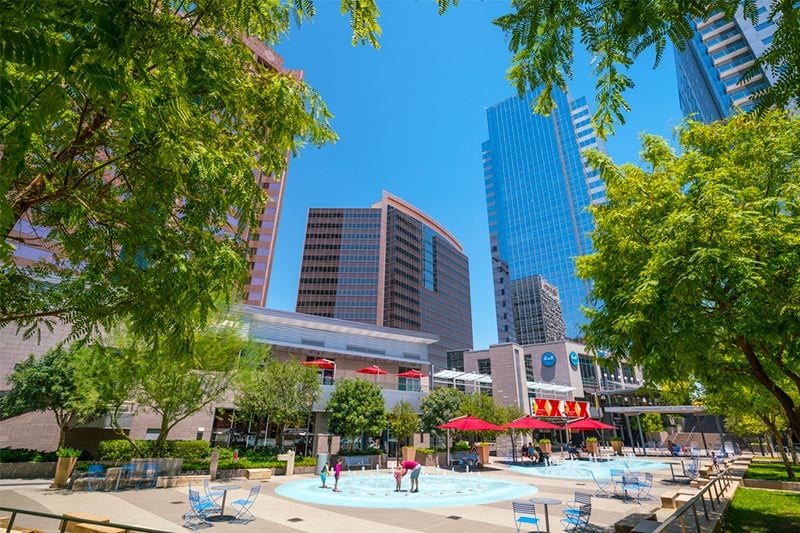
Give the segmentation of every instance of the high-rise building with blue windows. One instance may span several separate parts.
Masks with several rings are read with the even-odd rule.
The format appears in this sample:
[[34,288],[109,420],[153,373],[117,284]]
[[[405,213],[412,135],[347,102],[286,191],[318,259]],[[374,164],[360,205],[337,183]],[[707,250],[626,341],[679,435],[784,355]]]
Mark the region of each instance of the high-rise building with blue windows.
[[765,69],[745,81],[742,76],[765,51],[771,44],[776,27],[775,23],[767,19],[771,0],[756,0],[759,21],[755,24],[745,18],[740,7],[733,20],[726,20],[723,13],[718,12],[703,20],[694,20],[695,35],[683,51],[675,49],[679,99],[681,109],[686,115],[695,114],[696,119],[707,123],[728,117],[735,108],[747,112],[755,103],[752,98],[755,93],[773,84],[773,74]]
[[[605,202],[605,186],[597,172],[588,167],[582,153],[591,148],[605,149],[591,125],[591,114],[585,98],[571,99],[568,94],[554,91],[555,108],[547,118],[533,113],[530,105],[536,94],[510,98],[487,109],[489,139],[483,143],[483,161],[493,269],[499,342],[526,344],[556,341],[579,336],[579,325],[585,320],[579,308],[586,305],[590,285],[576,276],[575,258],[591,252],[590,233],[594,227],[593,218],[587,209],[590,204]],[[559,321],[559,300],[564,322]]]

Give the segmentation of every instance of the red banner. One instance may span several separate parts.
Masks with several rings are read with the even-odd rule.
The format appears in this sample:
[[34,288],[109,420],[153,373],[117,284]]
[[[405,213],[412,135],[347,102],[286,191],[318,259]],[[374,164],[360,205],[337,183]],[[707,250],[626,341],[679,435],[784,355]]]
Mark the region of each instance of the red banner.
[[574,417],[579,418],[588,417],[588,402],[580,401],[564,401],[565,409],[565,416],[572,418]]
[[534,416],[545,417],[563,416],[560,409],[560,400],[552,399],[541,399],[537,398],[534,399],[535,405],[534,412]]

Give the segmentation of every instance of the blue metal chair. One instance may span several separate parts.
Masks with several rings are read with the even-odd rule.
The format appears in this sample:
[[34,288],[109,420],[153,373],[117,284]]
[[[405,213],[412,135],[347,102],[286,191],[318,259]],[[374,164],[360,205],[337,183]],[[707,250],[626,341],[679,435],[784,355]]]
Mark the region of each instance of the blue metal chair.
[[88,466],[87,475],[87,490],[90,491],[105,487],[105,482],[106,478],[104,466],[99,464],[93,464]]
[[158,474],[158,462],[148,462],[143,464],[141,472],[138,478],[137,489],[148,488],[154,488],[156,485]]
[[221,502],[222,497],[225,495],[225,491],[215,491],[210,488],[209,482],[208,478],[203,480],[204,493],[204,497],[211,501],[217,504]]
[[653,473],[647,472],[643,474],[644,476],[644,480],[640,477],[638,482],[640,487],[639,490],[639,500],[645,499],[645,500],[653,498],[650,494],[653,486]]
[[592,529],[589,523],[591,514],[591,504],[584,504],[572,509],[568,509],[564,511],[565,515],[561,522],[565,532],[582,532]]
[[234,500],[230,505],[238,508],[237,512],[231,522],[248,523],[256,519],[250,510],[254,502],[260,491],[260,485],[255,485],[250,490],[248,497],[245,499]]
[[597,487],[597,489],[593,495],[599,497],[601,496],[606,497],[611,497],[612,494],[607,490],[609,489],[613,490],[612,481],[603,479],[598,481],[593,470],[589,469],[591,476]]
[[621,488],[623,492],[624,500],[627,504],[629,497],[629,491],[636,496],[630,496],[638,503],[640,503],[641,486],[639,482],[639,473],[633,472],[627,472],[623,475],[623,479]]
[[512,508],[514,513],[515,525],[517,533],[521,533],[521,525],[526,524],[533,525],[538,533],[540,531],[538,526],[539,520],[536,516],[535,506],[533,503],[520,501],[512,501]]
[[192,489],[190,484],[189,489],[189,498],[190,510],[182,516],[184,522],[183,527],[195,530],[201,527],[209,527],[214,525],[209,520],[209,516],[219,511],[219,506],[201,497],[199,491]]

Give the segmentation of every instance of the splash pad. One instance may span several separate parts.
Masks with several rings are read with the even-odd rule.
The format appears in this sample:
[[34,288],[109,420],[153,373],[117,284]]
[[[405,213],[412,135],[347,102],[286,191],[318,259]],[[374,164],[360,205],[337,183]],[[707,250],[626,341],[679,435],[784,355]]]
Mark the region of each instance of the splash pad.
[[418,493],[409,493],[410,481],[408,476],[403,477],[402,492],[395,492],[395,481],[392,469],[381,469],[343,472],[339,484],[339,492],[333,492],[333,477],[328,477],[328,489],[320,488],[321,484],[319,478],[308,479],[286,483],[276,489],[277,494],[293,499],[316,504],[352,507],[385,508],[429,508],[480,504],[529,497],[537,492],[537,488],[525,483],[507,481],[485,476],[477,472],[457,473],[433,467],[425,467],[420,477]]
[[592,460],[567,460],[547,466],[525,466],[513,465],[508,468],[514,472],[539,477],[576,480],[592,479],[592,473],[596,479],[610,479],[610,469],[618,469],[630,471],[645,471],[669,468],[669,464],[663,462],[629,458],[619,458],[598,461]]

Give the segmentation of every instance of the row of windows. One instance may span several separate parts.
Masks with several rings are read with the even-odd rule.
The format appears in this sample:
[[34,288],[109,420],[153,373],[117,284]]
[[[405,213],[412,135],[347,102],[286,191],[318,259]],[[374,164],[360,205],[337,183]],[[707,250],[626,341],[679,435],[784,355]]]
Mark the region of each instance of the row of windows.
[[304,250],[371,250],[379,250],[379,244],[351,243],[332,243],[322,244],[308,243],[304,245]]
[[344,273],[379,273],[379,267],[370,265],[365,266],[355,265],[334,265],[332,266],[304,266],[301,268],[301,272],[311,273],[309,272],[326,273],[335,273],[339,272]]
[[354,301],[340,301],[336,302],[330,301],[297,301],[297,307],[329,307],[344,308],[348,307],[363,308],[373,308],[377,302],[366,302],[358,300]]
[[343,218],[347,219],[370,218],[380,218],[380,213],[376,210],[352,211],[347,212],[339,211],[333,211],[329,212],[312,210],[309,214],[309,218]]
[[307,223],[307,229],[380,229],[380,223],[360,223],[350,222],[334,223],[312,222]]
[[301,285],[306,284],[320,284],[343,285],[370,285],[377,284],[377,278],[321,278],[311,277],[305,278],[301,277],[300,282]]
[[373,262],[378,261],[378,255],[303,255],[303,261],[325,261],[354,262]]

